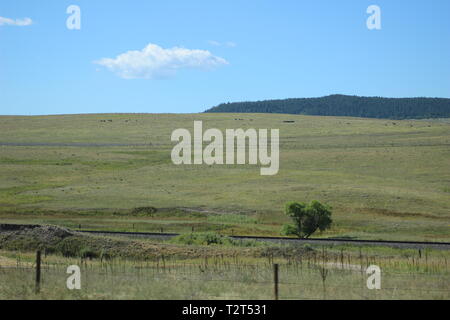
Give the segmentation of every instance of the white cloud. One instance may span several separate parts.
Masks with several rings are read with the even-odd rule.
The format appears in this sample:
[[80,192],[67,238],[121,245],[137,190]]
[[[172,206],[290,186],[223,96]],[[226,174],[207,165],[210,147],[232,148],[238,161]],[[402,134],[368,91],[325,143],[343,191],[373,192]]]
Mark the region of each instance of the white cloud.
[[0,15],[0,26],[4,25],[21,26],[28,26],[32,24],[33,23],[32,19],[28,18],[18,19],[14,19],[2,17]]
[[162,78],[175,75],[177,70],[185,68],[209,70],[219,66],[229,64],[225,59],[212,55],[208,50],[192,50],[184,48],[176,47],[169,49],[165,49],[155,44],[150,43],[143,49],[139,51],[129,51],[119,55],[115,58],[103,58],[93,62],[105,67],[109,70],[126,79],[131,79],[142,78],[146,79],[151,78]]
[[237,45],[237,44],[231,41],[223,42],[224,43],[213,40],[208,41],[209,44],[215,46],[233,47],[236,47]]
[[225,43],[225,46],[230,47],[235,47],[238,45],[236,43],[229,41]]
[[211,40],[207,42],[210,43],[208,44],[215,46],[221,46],[221,43],[217,41]]

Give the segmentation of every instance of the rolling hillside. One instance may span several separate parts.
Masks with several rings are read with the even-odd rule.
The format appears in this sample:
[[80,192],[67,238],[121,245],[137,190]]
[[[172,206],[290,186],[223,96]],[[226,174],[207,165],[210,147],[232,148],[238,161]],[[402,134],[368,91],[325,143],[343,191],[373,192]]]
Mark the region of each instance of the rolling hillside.
[[[172,115],[136,114],[99,114],[32,117],[0,117],[0,223],[48,223],[73,228],[124,230],[154,231],[179,232],[218,230],[223,234],[280,235],[281,225],[288,221],[282,210],[287,201],[309,201],[315,199],[333,206],[334,225],[332,229],[321,235],[365,239],[449,241],[450,207],[450,125],[442,121],[387,120],[271,114],[194,114]],[[280,128],[280,170],[276,176],[260,176],[260,166],[240,165],[204,165],[176,166],[170,161],[171,150],[175,144],[170,139],[172,131],[179,128],[193,129],[193,120],[202,120],[205,128]],[[156,215],[135,213],[134,208],[153,207],[158,208]],[[182,213],[174,208],[186,208]]]

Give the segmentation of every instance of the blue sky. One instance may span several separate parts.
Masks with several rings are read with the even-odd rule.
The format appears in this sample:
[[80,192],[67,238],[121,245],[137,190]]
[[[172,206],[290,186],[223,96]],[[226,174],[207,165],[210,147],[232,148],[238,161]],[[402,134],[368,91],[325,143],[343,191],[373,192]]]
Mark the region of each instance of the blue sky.
[[[0,114],[52,114],[130,112],[161,113],[182,113],[199,112],[223,102],[318,96],[338,93],[355,95],[399,97],[415,96],[450,97],[450,0],[387,1],[343,0],[288,1],[242,0],[213,1],[209,0],[174,1],[136,0],[130,1],[78,0],[66,1],[1,0],[0,6],[0,50]],[[368,30],[366,8],[373,3],[381,8],[382,30]],[[81,30],[69,30],[66,26],[68,5],[77,5],[81,10]]]

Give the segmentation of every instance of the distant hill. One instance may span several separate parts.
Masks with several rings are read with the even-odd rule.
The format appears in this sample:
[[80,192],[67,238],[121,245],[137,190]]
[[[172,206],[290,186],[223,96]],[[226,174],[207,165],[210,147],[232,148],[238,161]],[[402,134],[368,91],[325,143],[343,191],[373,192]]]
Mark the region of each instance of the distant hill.
[[272,100],[249,102],[223,103],[204,112],[211,113],[279,113],[330,116],[343,116],[373,118],[406,119],[441,118],[445,118],[450,117],[450,99],[444,98],[394,98],[372,97],[365,97],[341,95],[330,95],[325,97],[313,98],[298,98],[279,100]]

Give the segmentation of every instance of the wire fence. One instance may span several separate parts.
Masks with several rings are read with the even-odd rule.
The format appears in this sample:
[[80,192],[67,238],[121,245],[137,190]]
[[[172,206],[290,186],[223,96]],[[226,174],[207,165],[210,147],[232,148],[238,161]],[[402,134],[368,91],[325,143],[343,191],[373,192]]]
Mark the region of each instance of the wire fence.
[[[173,288],[183,288],[194,291],[191,297],[205,299],[270,299],[274,298],[306,300],[323,299],[380,299],[425,298],[450,299],[450,272],[444,268],[444,272],[387,271],[381,273],[382,285],[380,290],[370,290],[367,286],[366,267],[350,268],[351,264],[313,261],[280,264],[262,263],[244,263],[237,260],[230,262],[219,260],[205,260],[201,262],[179,262],[164,258],[149,262],[131,262],[110,260],[106,261],[90,261],[86,259],[79,260],[84,287],[89,292],[108,290],[108,286],[115,286],[115,293],[122,291],[116,284],[121,282],[126,293],[132,286],[153,297],[152,288],[165,288],[169,291]],[[46,264],[45,259],[40,267],[42,278],[37,285],[45,290],[58,286],[65,286],[67,262]],[[0,268],[0,279],[11,279],[11,273],[22,273],[22,280],[33,286],[34,271],[38,266],[34,263],[27,263],[18,260],[16,266]],[[170,291],[164,294],[170,296]]]

